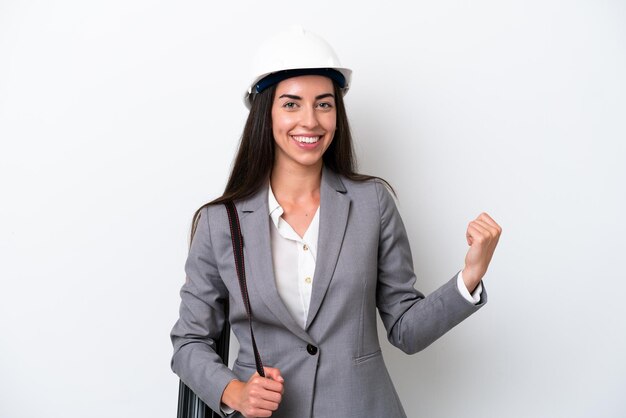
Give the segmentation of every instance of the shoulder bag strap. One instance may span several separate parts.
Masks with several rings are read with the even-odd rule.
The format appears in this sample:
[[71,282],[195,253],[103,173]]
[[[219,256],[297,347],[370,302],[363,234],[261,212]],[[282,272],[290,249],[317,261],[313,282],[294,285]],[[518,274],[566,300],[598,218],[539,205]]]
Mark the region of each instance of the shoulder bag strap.
[[236,208],[232,201],[228,201],[223,203],[227,210],[230,226],[233,251],[235,261],[236,271],[238,276],[240,288],[245,307],[250,329],[251,338],[255,357],[256,368],[259,375],[265,377],[263,366],[257,347],[252,327],[252,313],[250,305],[246,281],[243,246],[244,244]]

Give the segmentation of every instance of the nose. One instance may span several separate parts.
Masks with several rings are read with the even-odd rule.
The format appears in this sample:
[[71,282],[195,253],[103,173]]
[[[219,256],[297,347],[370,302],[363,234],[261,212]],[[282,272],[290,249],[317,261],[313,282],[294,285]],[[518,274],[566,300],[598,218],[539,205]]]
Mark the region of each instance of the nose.
[[318,119],[317,114],[314,108],[308,106],[303,108],[303,110],[301,113],[301,118],[300,122],[301,126],[310,129],[317,127],[319,123]]

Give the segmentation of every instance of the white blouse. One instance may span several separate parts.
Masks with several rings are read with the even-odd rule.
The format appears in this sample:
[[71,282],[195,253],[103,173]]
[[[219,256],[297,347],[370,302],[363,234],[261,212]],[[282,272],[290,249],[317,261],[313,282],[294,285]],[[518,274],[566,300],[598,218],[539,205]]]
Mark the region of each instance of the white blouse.
[[319,206],[304,236],[300,237],[294,230],[282,217],[284,211],[277,201],[270,186],[268,196],[269,212],[273,225],[270,232],[274,273],[278,293],[289,311],[298,324],[305,328],[309,307],[313,282],[317,249],[319,226],[319,215],[320,209]]

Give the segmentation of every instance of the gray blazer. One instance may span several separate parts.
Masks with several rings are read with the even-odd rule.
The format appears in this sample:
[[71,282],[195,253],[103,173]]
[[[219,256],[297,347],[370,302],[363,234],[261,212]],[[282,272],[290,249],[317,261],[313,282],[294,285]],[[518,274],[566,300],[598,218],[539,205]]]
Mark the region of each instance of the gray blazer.
[[[486,291],[478,305],[470,304],[458,291],[455,277],[426,297],[414,288],[415,278],[407,234],[392,196],[380,181],[355,182],[340,176],[325,168],[322,175],[320,203],[321,207],[317,259],[307,324],[305,330],[292,318],[277,292],[273,273],[267,188],[263,188],[250,198],[237,202],[244,241],[245,265],[256,339],[264,365],[279,368],[285,380],[283,400],[273,417],[301,418],[306,417],[406,417],[381,355],[376,323],[376,307],[392,344],[409,354],[422,350],[486,303]],[[203,210],[185,267],[187,279],[181,290],[180,316],[171,333],[174,350],[171,367],[189,387],[215,411],[219,411],[220,399],[226,385],[233,379],[247,380],[255,371],[254,359],[247,320],[234,265],[228,218],[223,205],[213,205]],[[221,363],[213,348],[225,320],[230,321],[232,330],[241,345],[232,370]],[[227,299],[230,305],[229,316],[225,317],[224,304]]]

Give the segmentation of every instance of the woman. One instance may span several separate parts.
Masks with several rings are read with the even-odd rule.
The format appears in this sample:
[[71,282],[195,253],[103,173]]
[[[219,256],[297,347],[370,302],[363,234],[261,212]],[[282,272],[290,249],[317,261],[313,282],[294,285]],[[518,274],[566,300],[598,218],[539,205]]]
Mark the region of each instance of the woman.
[[[342,67],[329,45],[316,35],[298,28],[269,40],[260,50],[257,61],[262,64],[245,97],[250,112],[230,178],[223,196],[202,207],[195,215],[192,242],[186,266],[187,280],[181,291],[180,317],[172,331],[174,350],[172,367],[182,380],[214,410],[246,417],[405,417],[403,410],[385,366],[380,349],[376,326],[377,308],[387,331],[390,342],[409,354],[421,350],[485,304],[487,296],[481,284],[501,233],[500,227],[485,213],[469,224],[467,231],[469,248],[464,269],[428,297],[415,290],[412,258],[404,226],[385,182],[377,178],[356,174],[350,132],[342,97],[349,87],[351,71]],[[246,314],[234,265],[229,224],[224,201],[234,201],[240,218],[256,343],[266,366],[264,378],[256,373]],[[214,342],[227,319],[241,346],[232,371],[222,364],[214,351]],[[230,307],[226,318],[225,308],[227,301]]]

